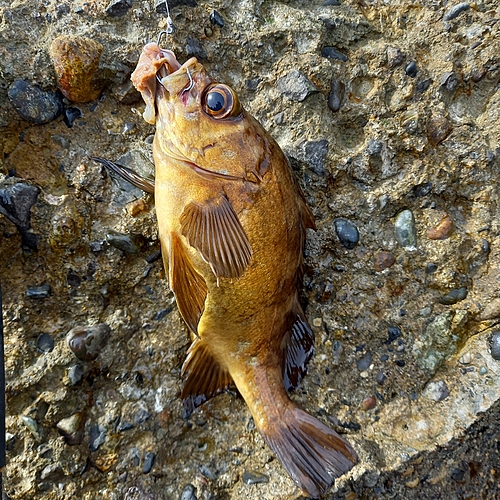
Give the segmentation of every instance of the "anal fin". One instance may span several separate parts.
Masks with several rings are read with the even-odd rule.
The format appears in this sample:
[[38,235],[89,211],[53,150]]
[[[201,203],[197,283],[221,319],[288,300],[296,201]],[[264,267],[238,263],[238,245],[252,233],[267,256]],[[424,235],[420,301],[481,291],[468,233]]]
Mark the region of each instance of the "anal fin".
[[182,376],[187,375],[181,396],[185,410],[186,416],[189,416],[195,409],[206,401],[222,392],[232,383],[232,379],[228,371],[224,369],[213,357],[209,350],[208,346],[202,340],[197,338],[189,348],[187,357],[182,368]]

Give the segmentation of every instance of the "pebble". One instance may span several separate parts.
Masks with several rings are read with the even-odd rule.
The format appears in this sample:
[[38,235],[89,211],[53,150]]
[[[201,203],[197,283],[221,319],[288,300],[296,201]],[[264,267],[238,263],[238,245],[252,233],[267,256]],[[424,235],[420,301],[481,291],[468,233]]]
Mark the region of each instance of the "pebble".
[[335,230],[341,244],[347,249],[354,249],[359,241],[359,232],[356,226],[352,223],[345,219],[339,218],[334,220],[334,224]]
[[465,364],[470,364],[472,360],[472,356],[470,352],[466,352],[465,354],[460,357],[459,362],[462,364],[467,365]]
[[187,484],[183,489],[180,498],[180,500],[198,500],[197,496],[196,495],[196,488],[191,484]]
[[111,0],[111,1],[106,8],[105,11],[110,17],[123,17],[132,6],[132,0]]
[[414,78],[417,76],[418,70],[416,63],[413,61],[407,65],[405,69],[405,73],[412,78]]
[[345,94],[345,84],[342,82],[334,78],[331,82],[331,88],[330,92],[328,96],[328,106],[334,113],[340,110]]
[[92,452],[97,451],[98,448],[105,442],[106,438],[106,430],[102,427],[98,425],[92,425],[89,430],[89,447]]
[[414,185],[413,192],[414,196],[418,198],[427,196],[428,195],[432,192],[433,184],[432,182],[425,182],[427,183],[422,183],[415,186]]
[[361,372],[367,370],[370,366],[373,360],[372,356],[370,351],[368,351],[362,358],[357,361],[357,369]]
[[59,421],[56,426],[59,431],[64,438],[66,443],[71,446],[81,444],[84,436],[85,416],[85,412],[79,412],[70,416]]
[[74,107],[70,107],[65,109],[63,119],[64,122],[68,128],[72,128],[75,121],[83,116],[82,111],[78,108]]
[[52,43],[50,47],[50,55],[56,74],[59,89],[67,99],[73,102],[85,103],[93,100],[99,97],[103,87],[103,82],[95,77],[103,47],[100,43],[90,38],[74,35],[63,35],[56,38]]
[[379,371],[376,376],[376,381],[379,385],[383,385],[387,377],[386,376],[382,371]]
[[404,57],[402,53],[399,48],[389,46],[386,51],[387,57],[387,63],[390,69],[398,66],[402,64]]
[[318,89],[309,81],[305,75],[298,70],[295,69],[286,75],[277,80],[277,90],[290,100],[300,102],[304,100],[313,93],[318,92]]
[[427,125],[427,137],[431,145],[436,146],[441,142],[448,136],[452,129],[450,123],[445,117],[437,116],[430,119]]
[[193,56],[200,60],[207,60],[208,56],[205,50],[201,44],[201,42],[189,35],[187,43],[185,47],[185,50],[188,56]]
[[47,465],[41,472],[40,475],[40,480],[50,480],[54,481],[60,479],[65,475],[62,469],[60,464],[55,463]]
[[325,3],[324,1],[323,6],[340,6],[341,4],[342,3],[338,0],[325,0]]
[[488,371],[486,367],[482,366],[479,371],[480,375],[485,375]]
[[438,265],[434,263],[431,262],[426,265],[426,269],[425,270],[426,274],[432,274],[436,272],[438,268]]
[[450,392],[446,383],[444,380],[434,381],[430,382],[424,390],[423,395],[427,398],[432,400],[436,402],[442,401],[448,397]]
[[395,262],[396,258],[391,252],[381,251],[376,254],[374,258],[374,267],[376,272],[380,272],[386,269],[391,267]]
[[215,25],[221,28],[225,27],[224,26],[224,20],[219,12],[215,10],[213,10],[210,15],[210,21],[212,25]]
[[343,352],[344,352],[344,348],[342,342],[339,340],[334,340],[332,344],[332,364],[337,367],[340,363],[340,358]]
[[401,337],[402,333],[400,328],[396,326],[391,326],[389,327],[388,328],[388,340],[384,343],[388,344],[392,343],[395,340]]
[[440,83],[440,87],[450,92],[452,92],[456,90],[460,83],[460,79],[458,75],[454,72],[445,72],[441,78]]
[[326,139],[322,139],[317,141],[308,141],[302,144],[303,153],[305,158],[309,165],[312,171],[318,175],[322,176],[326,175],[325,164],[325,159],[328,152],[329,144]]
[[40,286],[27,287],[26,292],[27,297],[35,299],[42,299],[47,298],[49,297],[51,292],[51,288],[49,284],[45,284]]
[[470,4],[465,2],[463,2],[454,6],[448,10],[445,14],[443,18],[444,21],[449,21],[454,19],[459,16],[459,14],[470,9]]
[[54,340],[49,334],[43,333],[41,334],[40,334],[37,340],[37,347],[41,352],[46,353],[51,352],[54,348]]
[[425,79],[417,84],[416,88],[416,92],[418,93],[422,93],[426,92],[429,88],[432,82],[432,80],[430,79]]
[[145,456],[142,468],[142,473],[146,474],[150,472],[154,464],[156,456],[155,453],[151,452],[147,452]]
[[201,474],[207,478],[213,481],[216,481],[217,477],[215,473],[208,467],[204,465],[201,465],[199,469]]
[[83,361],[91,361],[96,359],[102,349],[106,344],[111,331],[110,327],[105,323],[101,323],[93,326],[76,327],[69,331],[66,337],[67,345],[77,358]]
[[144,491],[141,487],[135,486],[131,486],[126,492],[122,500],[160,500],[157,494],[152,492],[148,492]]
[[269,478],[270,477],[265,474],[253,471],[247,470],[245,470],[242,479],[244,484],[248,484],[248,485],[268,483],[269,482]]
[[395,226],[396,238],[399,244],[403,247],[407,249],[416,249],[417,239],[416,233],[415,220],[413,214],[410,210],[403,210],[397,217],[395,221]]
[[500,361],[500,331],[497,331],[492,334],[490,349],[491,355],[495,360]]
[[109,229],[105,236],[108,243],[112,246],[128,254],[136,254],[140,252],[139,235],[135,234],[130,234],[120,233],[116,231]]
[[70,381],[71,385],[75,385],[82,381],[85,373],[85,369],[83,365],[81,364],[77,364],[73,366],[68,370],[68,377]]
[[369,396],[365,398],[364,398],[361,405],[363,410],[366,411],[370,410],[376,407],[377,401],[375,397],[373,396]]
[[43,90],[36,85],[32,85],[28,80],[18,79],[11,84],[8,90],[8,97],[21,118],[31,123],[38,124],[42,124],[49,123],[62,114],[64,108],[61,96],[49,90]]
[[440,303],[446,305],[450,305],[454,304],[463,300],[467,297],[468,291],[466,287],[461,288],[452,290],[446,295],[439,300]]
[[453,222],[450,216],[447,213],[436,226],[428,229],[426,233],[427,237],[432,240],[443,240],[448,238],[453,229]]
[[37,422],[32,418],[28,416],[21,416],[21,420],[31,433],[36,439],[40,439],[40,436]]
[[348,61],[348,57],[344,54],[338,51],[334,48],[329,46],[324,46],[321,52],[321,56],[328,58],[341,61],[343,62],[347,62]]

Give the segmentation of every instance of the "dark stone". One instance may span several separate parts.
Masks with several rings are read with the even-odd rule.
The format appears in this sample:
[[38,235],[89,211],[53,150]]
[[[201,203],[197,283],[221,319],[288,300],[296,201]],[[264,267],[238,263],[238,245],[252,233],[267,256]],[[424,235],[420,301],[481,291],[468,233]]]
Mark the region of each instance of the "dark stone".
[[151,413],[145,409],[141,407],[137,412],[134,417],[134,420],[135,424],[140,425],[144,423],[151,417]]
[[337,112],[340,108],[345,95],[345,84],[338,80],[332,78],[331,86],[331,90],[328,96],[328,106],[333,112]]
[[64,122],[68,128],[72,128],[73,125],[75,121],[83,116],[83,115],[80,109],[75,107],[70,107],[65,109],[63,119]]
[[18,79],[13,82],[8,90],[8,96],[18,114],[24,119],[35,124],[42,124],[49,123],[62,114],[64,108],[61,94],[49,90],[45,91],[36,85],[32,85],[27,80]]
[[49,334],[43,333],[41,334],[40,334],[37,340],[37,347],[40,351],[45,353],[50,352],[53,350],[54,346],[54,340]]
[[277,90],[290,100],[300,102],[306,99],[311,94],[318,91],[316,87],[309,81],[305,75],[298,70],[294,69],[286,75],[277,80]]
[[68,272],[66,277],[68,285],[74,288],[75,288],[79,287],[82,281],[82,279],[74,270],[70,268]]
[[106,235],[106,241],[112,246],[128,254],[135,254],[140,252],[140,246],[139,235],[133,234],[124,234],[110,229]]
[[468,291],[466,287],[461,288],[452,290],[446,295],[439,300],[440,303],[446,305],[451,305],[463,300],[467,297]]
[[159,311],[154,315],[153,319],[157,321],[160,321],[166,317],[173,309],[172,307],[168,307]]
[[123,17],[132,6],[132,0],[111,0],[111,1],[106,8],[105,11],[109,16],[114,17]]
[[[168,4],[170,9],[171,9],[177,6],[184,5],[190,7],[196,7],[196,0],[168,0]],[[155,0],[155,9],[157,13],[161,13],[163,14],[167,12],[166,6],[165,4],[165,0]]]
[[40,286],[27,287],[26,292],[27,297],[35,299],[42,299],[47,298],[49,297],[51,292],[51,288],[49,284],[45,284]]
[[456,73],[452,72],[446,72],[443,76],[440,81],[440,87],[450,92],[451,92],[455,91],[458,87],[460,83],[460,79],[458,75]]
[[82,364],[78,364],[73,366],[68,370],[68,377],[72,385],[75,385],[82,381],[85,373],[85,369],[83,365]]
[[304,155],[307,162],[312,171],[318,175],[323,176],[326,174],[324,166],[324,161],[328,151],[329,144],[327,140],[324,139],[316,141],[308,141],[303,144]]
[[245,80],[245,87],[249,90],[257,90],[259,84],[262,80],[263,79],[256,77],[258,78],[249,79]]
[[145,475],[146,474],[150,472],[154,464],[156,456],[154,452],[147,452],[145,456],[143,464],[142,471]]
[[108,340],[111,330],[109,326],[105,323],[101,323],[93,326],[75,327],[69,331],[66,337],[67,345],[77,358],[83,361],[91,361],[96,359]]
[[433,274],[438,269],[438,265],[434,263],[428,263],[425,270],[426,274]]
[[423,93],[428,90],[432,82],[432,80],[430,79],[425,79],[417,84],[416,91],[418,93]]
[[348,57],[344,54],[338,51],[334,48],[329,46],[324,46],[321,52],[321,56],[328,58],[341,61],[343,62],[347,62],[348,61]]
[[350,249],[354,249],[359,241],[359,232],[355,225],[348,220],[339,218],[334,221],[335,230],[340,242],[345,248]]
[[161,256],[161,250],[157,250],[144,259],[149,263],[152,263],[158,260]]
[[459,14],[470,9],[470,7],[469,3],[463,2],[454,6],[448,10],[445,14],[443,18],[444,21],[449,21],[454,19],[459,16]]
[[364,371],[368,369],[371,364],[373,360],[373,359],[371,354],[369,350],[361,359],[357,361],[357,369],[360,371]]
[[60,464],[56,463],[47,465],[41,472],[40,475],[40,479],[45,480],[50,480],[54,481],[62,479],[64,477],[64,473],[62,469]]
[[409,77],[414,78],[417,76],[418,70],[416,63],[413,61],[406,66],[405,71],[405,72]]
[[196,488],[191,484],[187,484],[183,489],[181,494],[180,496],[180,500],[198,500],[197,496],[196,495]]
[[379,156],[382,151],[383,147],[383,143],[372,138],[371,138],[368,143],[366,150],[367,154],[371,156]]
[[248,485],[268,483],[269,482],[269,478],[270,477],[265,474],[257,472],[246,470],[245,469],[242,479],[244,484],[248,484]]
[[215,25],[220,27],[220,28],[224,27],[224,20],[220,14],[220,13],[215,10],[213,10],[210,15],[210,21],[212,25]]
[[382,386],[386,379],[386,375],[381,371],[377,372],[376,381],[380,386],[381,384]]
[[400,367],[404,367],[405,365],[405,361],[403,360],[397,360],[396,359],[395,364]]
[[441,116],[435,116],[428,121],[427,128],[427,137],[431,145],[435,146],[444,140],[450,133],[452,129],[450,122],[445,117]]
[[492,334],[490,349],[491,351],[491,355],[495,360],[500,361],[500,331],[497,331]]
[[432,182],[428,182],[426,183],[422,183],[418,185],[417,185],[413,188],[413,192],[414,196],[418,198],[427,196],[431,193],[433,186]]
[[200,60],[207,60],[208,56],[205,50],[199,41],[191,36],[188,36],[188,40],[186,45],[185,50],[188,56],[193,56]]
[[217,477],[215,473],[208,467],[204,465],[201,465],[199,469],[200,473],[205,477],[213,481],[216,481]]
[[325,0],[325,3],[324,1],[323,6],[340,6],[341,4],[339,0]]
[[89,430],[89,447],[92,452],[96,451],[105,441],[106,437],[106,430],[98,425],[92,425]]
[[385,344],[389,344],[400,337],[401,337],[402,333],[399,327],[390,326],[389,328],[388,326],[388,339]]

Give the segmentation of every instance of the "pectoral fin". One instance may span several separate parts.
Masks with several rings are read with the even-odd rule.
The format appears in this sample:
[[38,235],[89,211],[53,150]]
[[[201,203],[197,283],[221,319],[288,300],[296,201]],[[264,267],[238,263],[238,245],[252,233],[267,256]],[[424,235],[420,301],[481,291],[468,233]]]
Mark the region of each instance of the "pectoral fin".
[[172,234],[172,240],[169,263],[170,285],[175,295],[177,304],[182,316],[190,329],[197,335],[197,331],[199,322],[204,310],[205,301],[207,294],[207,287],[204,279],[196,270],[193,266],[190,259],[177,235]]
[[200,339],[196,339],[189,348],[187,357],[183,365],[182,374],[187,376],[181,395],[187,417],[193,412],[196,407],[225,390],[232,382],[230,374],[225,370],[221,366],[212,356],[206,344]]
[[208,264],[217,278],[225,277],[232,278],[242,276],[250,262],[252,255],[252,250],[246,234],[232,206],[224,195],[217,200],[211,200],[203,205],[193,202],[186,206],[180,218],[182,234],[186,237],[190,245],[197,249]]

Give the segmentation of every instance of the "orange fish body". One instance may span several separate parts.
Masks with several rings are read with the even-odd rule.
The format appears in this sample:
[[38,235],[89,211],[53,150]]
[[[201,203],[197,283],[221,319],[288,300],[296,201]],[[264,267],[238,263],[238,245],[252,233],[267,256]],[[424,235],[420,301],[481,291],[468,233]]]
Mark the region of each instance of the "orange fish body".
[[230,88],[213,81],[194,57],[181,66],[172,52],[160,49],[156,43],[145,46],[132,80],[146,102],[145,120],[157,124],[153,150],[156,169],[155,184],[155,202],[164,263],[180,311],[191,331],[194,339],[183,367],[186,379],[182,394],[187,413],[234,383],[250,408],[257,428],[297,485],[309,496],[318,497],[341,475],[351,469],[358,458],[352,447],[335,432],[301,409],[288,397],[287,390],[299,385],[314,349],[314,338],[298,300],[306,226],[314,228],[314,222],[286,158],[279,147],[256,120],[247,114]]

